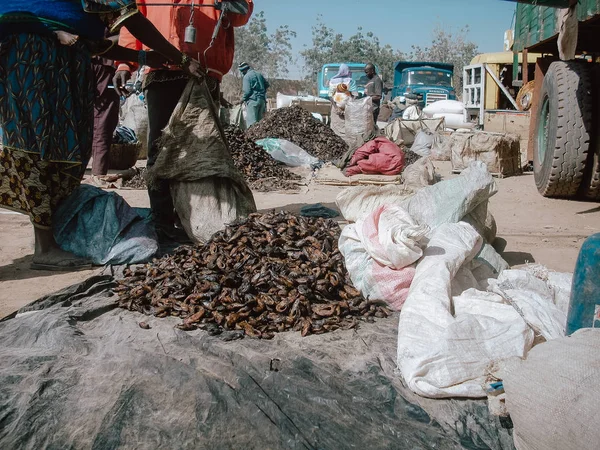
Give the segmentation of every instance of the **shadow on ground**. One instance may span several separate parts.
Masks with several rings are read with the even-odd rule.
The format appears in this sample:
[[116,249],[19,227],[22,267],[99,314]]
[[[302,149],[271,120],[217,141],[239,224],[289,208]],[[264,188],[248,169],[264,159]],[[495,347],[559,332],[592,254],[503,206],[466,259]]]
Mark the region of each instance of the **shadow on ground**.
[[507,262],[511,267],[525,264],[530,263],[534,263],[536,262],[532,254],[527,252],[505,252],[500,254]]
[[[56,271],[34,270],[30,269],[30,265],[32,262],[33,254],[13,260],[11,264],[0,266],[0,281],[15,281],[45,277],[72,272],[68,270],[60,271]],[[90,268],[90,272],[94,270]]]
[[494,248],[506,261],[511,267],[525,264],[530,263],[536,263],[535,259],[531,253],[525,252],[516,252],[510,251],[506,252],[505,250],[507,246],[507,241],[502,238],[496,238],[493,243]]
[[600,212],[600,206],[593,208],[583,211],[576,213],[578,215],[582,215],[589,214],[593,213]]

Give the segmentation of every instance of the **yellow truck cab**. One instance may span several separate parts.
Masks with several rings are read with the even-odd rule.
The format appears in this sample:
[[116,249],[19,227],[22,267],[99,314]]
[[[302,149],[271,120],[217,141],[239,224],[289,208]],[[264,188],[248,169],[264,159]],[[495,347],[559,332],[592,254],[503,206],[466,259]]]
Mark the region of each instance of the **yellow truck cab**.
[[[499,80],[503,82],[509,89],[514,98],[516,94],[513,87],[513,75],[514,53],[508,52],[501,52],[485,53],[475,56],[470,63],[470,65],[477,65],[486,64]],[[514,109],[495,82],[490,74],[486,73],[484,97],[484,110]],[[542,55],[530,54],[529,59],[528,70],[529,80],[533,79],[533,75],[535,68],[535,61],[537,57]],[[518,63],[521,65],[523,61],[522,54],[518,54]]]
[[[515,100],[519,88],[513,79],[513,66],[515,62],[515,56],[513,52],[497,52],[495,53],[486,53],[475,56],[469,65],[463,68],[463,99],[469,120],[474,121],[485,131],[514,133],[520,136],[521,162],[523,167],[527,165],[530,159],[527,154],[529,135],[529,123],[530,115],[529,111],[521,111]],[[528,75],[530,80],[533,76],[536,55],[530,55],[532,64],[528,64]],[[519,68],[521,68],[523,59],[519,53]]]

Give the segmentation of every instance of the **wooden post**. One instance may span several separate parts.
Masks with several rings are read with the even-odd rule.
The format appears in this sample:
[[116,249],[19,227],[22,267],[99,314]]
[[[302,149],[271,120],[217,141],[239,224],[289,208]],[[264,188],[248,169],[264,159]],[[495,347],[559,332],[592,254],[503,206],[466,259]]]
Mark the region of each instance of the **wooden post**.
[[[490,76],[511,103],[515,109],[515,110],[519,110],[519,109],[515,101],[508,90],[506,88],[500,81],[493,71],[492,71],[486,63],[483,64],[483,65],[485,69]],[[486,74],[484,73],[483,72],[482,76]]]
[[522,62],[522,76],[523,86],[527,84],[529,80],[528,79],[528,49],[524,49],[523,51]]

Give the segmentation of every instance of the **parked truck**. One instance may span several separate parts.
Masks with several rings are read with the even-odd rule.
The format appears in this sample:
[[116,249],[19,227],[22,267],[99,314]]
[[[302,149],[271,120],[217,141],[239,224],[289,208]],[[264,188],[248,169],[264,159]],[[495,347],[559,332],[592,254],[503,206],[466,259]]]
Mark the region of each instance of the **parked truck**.
[[[597,27],[600,23],[600,0],[519,0],[516,10],[515,35],[513,49],[516,57],[522,51],[524,65],[528,64],[530,52],[542,53],[546,56],[536,59],[534,92],[530,124],[529,155],[532,160],[536,186],[542,195],[548,197],[600,200],[600,74],[598,60],[600,53],[600,34]],[[513,77],[515,87],[528,83],[528,70],[522,71],[522,78],[517,77],[517,63]]]
[[453,86],[453,74],[454,68],[453,64],[436,62],[416,62],[400,61],[395,63],[394,70],[394,86],[392,90],[392,99],[399,97],[401,102],[404,102],[406,94],[415,94],[423,99],[421,106],[426,106],[440,100],[455,100],[457,95]]

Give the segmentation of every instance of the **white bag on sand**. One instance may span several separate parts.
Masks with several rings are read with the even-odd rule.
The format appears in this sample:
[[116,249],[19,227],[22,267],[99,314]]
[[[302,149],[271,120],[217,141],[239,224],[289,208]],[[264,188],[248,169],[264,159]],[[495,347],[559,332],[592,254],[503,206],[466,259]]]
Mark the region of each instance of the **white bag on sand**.
[[232,185],[229,179],[220,177],[208,177],[197,181],[185,182],[171,181],[170,189],[175,209],[188,236],[198,242],[206,242],[215,233],[223,229],[225,225],[230,223],[255,211],[254,209],[250,208],[244,192],[239,192],[236,184]]
[[445,127],[448,129],[470,129],[474,127],[475,123],[466,121],[465,114],[455,114],[446,113],[442,114],[434,114],[433,117],[435,119],[444,119],[445,123]]
[[279,92],[277,92],[276,97],[276,107],[277,109],[286,107],[290,107],[294,99],[299,98],[296,96],[292,96],[283,94]]
[[559,338],[565,335],[567,312],[560,309],[555,302],[555,294],[551,285],[525,270],[505,270],[499,275],[497,280],[490,280],[488,290],[495,292],[505,297],[522,312],[525,319],[531,328],[539,335],[548,340]]
[[402,205],[417,222],[426,224],[432,228],[445,223],[454,223],[459,221],[481,204],[487,204],[489,198],[497,193],[497,184],[482,162],[474,162],[458,177],[438,183],[420,190],[412,197],[404,201]]
[[330,126],[333,132],[345,141],[346,141],[346,128],[345,117],[339,115],[334,107],[332,105],[330,116]]
[[416,136],[414,142],[410,148],[411,151],[422,157],[430,157],[431,153],[432,146],[434,142],[434,134],[430,132],[425,130],[420,130]]
[[416,161],[405,168],[402,173],[402,177],[403,185],[407,188],[411,188],[415,190],[432,185],[436,183],[436,178],[435,167],[429,158],[421,158]]
[[373,107],[371,97],[363,97],[365,98],[352,100],[348,101],[345,108],[345,141],[351,146],[359,139],[364,136],[367,136],[374,131],[375,127],[373,116]]
[[484,384],[512,358],[523,358],[535,343],[563,336],[566,316],[556,305],[557,297],[564,293],[557,291],[554,284],[558,278],[562,285],[565,277],[544,276],[540,269],[535,276],[529,270],[503,270],[497,278],[484,279],[486,271],[481,271],[477,259],[486,248],[479,233],[467,223],[443,224],[435,230],[417,266],[414,278],[400,317],[398,336],[398,365],[409,387],[419,395],[435,398],[452,397],[485,397]]
[[428,117],[432,117],[436,114],[462,114],[465,110],[465,106],[462,102],[455,100],[441,100],[430,104],[423,109],[423,113]]
[[570,336],[561,338],[537,346],[530,352],[525,361],[516,361],[507,368],[504,378],[504,386],[506,393],[506,405],[514,426],[514,443],[517,450],[546,450],[550,449],[571,450],[595,450],[599,448],[600,436],[597,415],[600,402],[600,385],[597,381],[600,377],[600,329],[582,329]]
[[397,205],[414,194],[415,190],[399,185],[385,185],[383,186],[355,186],[344,189],[336,196],[336,203],[343,217],[350,222],[355,222],[363,218],[372,213],[379,207],[388,204],[393,205]]
[[408,166],[402,173],[403,185],[371,186],[356,186],[347,188],[340,192],[336,198],[336,203],[343,217],[348,221],[353,222],[371,213],[380,206],[387,204],[398,205],[411,196],[420,188],[431,185],[435,182],[435,172],[434,167],[430,160],[426,158],[421,158],[414,163]]
[[421,118],[421,113],[419,109],[416,105],[411,105],[406,108],[402,115],[402,120],[417,120]]
[[415,223],[405,211],[396,206],[386,205],[377,208],[365,218],[343,228],[339,243],[339,249],[344,257],[347,269],[354,285],[368,300],[382,300],[389,304],[393,309],[400,310],[406,298],[414,273],[413,265],[422,255],[422,246],[428,229]]
[[[408,386],[417,394],[432,398],[455,397],[485,397],[483,387],[486,377],[494,368],[494,362],[516,356],[523,358],[533,343],[534,333],[511,305],[504,303],[499,295],[466,287],[475,283],[474,277],[461,276],[456,280],[466,280],[460,288],[451,286],[462,266],[472,260],[482,246],[482,237],[467,223],[452,223],[439,226],[435,231],[417,267],[410,291],[401,312],[398,331],[398,366]],[[453,291],[460,291],[459,296],[451,297]]]
[[405,120],[398,118],[387,124],[383,131],[387,138],[398,145],[404,145],[409,146],[413,144],[416,134],[421,130],[440,131],[444,129],[444,119],[431,119]]

